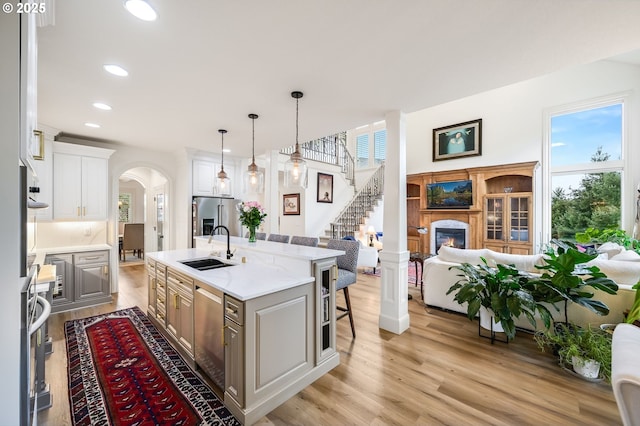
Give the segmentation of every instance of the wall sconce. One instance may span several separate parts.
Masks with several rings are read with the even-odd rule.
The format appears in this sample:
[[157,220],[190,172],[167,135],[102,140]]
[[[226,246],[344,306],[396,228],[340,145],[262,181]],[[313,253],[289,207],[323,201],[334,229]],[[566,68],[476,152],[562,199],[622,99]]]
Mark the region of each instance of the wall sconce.
[[417,230],[418,233],[423,234],[427,234],[428,232],[428,228],[424,227],[408,226],[408,228],[412,228]]

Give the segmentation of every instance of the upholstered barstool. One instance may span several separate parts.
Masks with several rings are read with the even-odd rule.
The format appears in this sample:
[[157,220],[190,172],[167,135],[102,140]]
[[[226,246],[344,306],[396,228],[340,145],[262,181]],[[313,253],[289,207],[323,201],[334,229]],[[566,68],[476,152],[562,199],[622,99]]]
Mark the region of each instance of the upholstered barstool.
[[291,244],[298,245],[308,246],[313,247],[317,247],[319,242],[319,238],[317,237],[294,236],[293,236],[291,239]]
[[337,257],[338,276],[336,283],[336,291],[343,290],[345,298],[346,307],[342,307],[336,306],[336,308],[342,312],[336,319],[340,319],[348,315],[350,322],[353,337],[355,338],[356,336],[348,287],[356,282],[357,276],[357,263],[360,245],[358,241],[330,239],[327,244],[327,249],[342,250],[345,254]]
[[270,241],[284,243],[288,243],[291,236],[287,235],[275,234],[273,233],[268,236],[267,241]]
[[[267,235],[266,233],[256,232],[256,239],[259,240],[266,240]],[[245,235],[245,238],[247,238],[249,237],[249,233],[248,231]]]

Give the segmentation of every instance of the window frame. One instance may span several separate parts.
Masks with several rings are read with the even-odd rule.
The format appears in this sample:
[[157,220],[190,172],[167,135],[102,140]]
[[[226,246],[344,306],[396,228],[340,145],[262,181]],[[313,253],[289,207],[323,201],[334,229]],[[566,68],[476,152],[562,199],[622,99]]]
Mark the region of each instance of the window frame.
[[[382,161],[377,161],[375,157],[375,133],[382,131],[386,131],[386,122],[383,120],[368,125],[364,125],[357,128],[353,131],[353,138],[355,145],[355,153],[354,157],[356,164],[356,170],[361,170],[378,167],[380,163],[384,162],[384,158]],[[357,150],[358,146],[357,142],[361,135],[368,135],[368,160],[366,166],[360,166],[358,158],[358,154]],[[387,150],[386,141],[386,135],[385,138],[385,159]]]
[[[627,211],[629,203],[624,195],[633,184],[627,180],[631,179],[631,173],[626,173],[629,169],[629,124],[628,115],[630,92],[624,92],[563,105],[547,109],[543,114],[543,125],[544,139],[542,157],[543,166],[541,196],[542,202],[542,244],[550,241],[552,231],[551,226],[551,201],[553,192],[552,181],[553,176],[562,176],[578,174],[613,172],[619,172],[621,177],[620,226],[624,230],[627,219]],[[620,104],[622,109],[621,120],[621,158],[602,162],[590,162],[551,167],[551,156],[552,130],[551,121],[555,116],[568,114],[610,106]]]

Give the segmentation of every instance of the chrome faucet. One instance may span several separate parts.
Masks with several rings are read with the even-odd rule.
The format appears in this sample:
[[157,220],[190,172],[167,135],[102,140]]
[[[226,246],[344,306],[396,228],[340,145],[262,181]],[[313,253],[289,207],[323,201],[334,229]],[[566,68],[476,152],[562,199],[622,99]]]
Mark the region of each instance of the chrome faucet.
[[233,255],[230,249],[230,234],[229,230],[226,226],[222,225],[217,225],[219,226],[214,227],[210,235],[209,242],[210,243],[213,236],[216,230],[219,228],[226,230],[227,236],[227,246],[226,259],[230,259]]

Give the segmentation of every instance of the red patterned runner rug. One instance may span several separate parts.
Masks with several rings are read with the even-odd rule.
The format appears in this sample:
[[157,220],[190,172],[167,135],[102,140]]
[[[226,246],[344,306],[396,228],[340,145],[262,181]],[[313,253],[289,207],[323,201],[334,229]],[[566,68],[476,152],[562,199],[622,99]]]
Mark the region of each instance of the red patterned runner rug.
[[206,384],[197,376],[139,308],[135,307],[79,320],[66,321],[65,328],[67,347],[71,417],[74,425],[120,425],[124,426],[169,425],[236,425],[240,424]]

